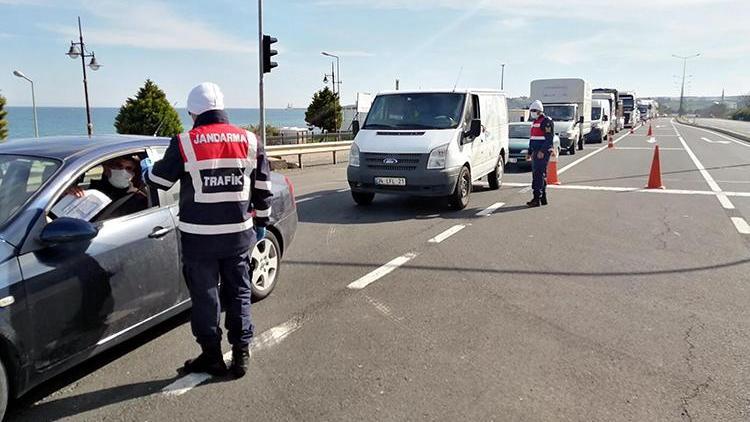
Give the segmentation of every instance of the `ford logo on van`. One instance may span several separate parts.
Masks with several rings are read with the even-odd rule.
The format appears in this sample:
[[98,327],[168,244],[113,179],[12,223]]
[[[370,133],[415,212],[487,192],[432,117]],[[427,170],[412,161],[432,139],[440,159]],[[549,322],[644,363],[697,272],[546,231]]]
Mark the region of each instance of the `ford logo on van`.
[[388,157],[390,158],[387,158],[383,159],[383,164],[390,165],[398,164],[399,161],[397,159]]

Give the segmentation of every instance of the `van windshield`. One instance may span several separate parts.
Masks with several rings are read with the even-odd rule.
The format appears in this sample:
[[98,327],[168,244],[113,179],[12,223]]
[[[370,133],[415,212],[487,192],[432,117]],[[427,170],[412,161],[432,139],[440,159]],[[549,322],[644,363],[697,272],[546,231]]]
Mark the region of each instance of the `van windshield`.
[[591,119],[594,120],[600,120],[601,118],[602,112],[602,108],[598,107],[593,107],[592,110],[592,114]]
[[374,101],[365,123],[362,129],[454,129],[460,125],[466,95],[454,93],[417,93],[415,94],[391,94],[378,96]]
[[545,114],[554,121],[571,121],[575,119],[575,106],[571,105],[552,105],[544,107],[544,113]]
[[632,97],[624,97],[623,100],[623,108],[626,110],[632,110],[634,107],[634,102]]

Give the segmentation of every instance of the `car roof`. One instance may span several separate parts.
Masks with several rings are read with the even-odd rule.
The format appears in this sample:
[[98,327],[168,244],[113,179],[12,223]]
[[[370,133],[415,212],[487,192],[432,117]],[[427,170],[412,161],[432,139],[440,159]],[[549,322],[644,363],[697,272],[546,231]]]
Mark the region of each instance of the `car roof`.
[[166,145],[168,138],[159,138],[140,135],[97,135],[90,138],[86,136],[60,136],[18,139],[8,141],[0,145],[0,154],[6,154],[29,155],[64,160],[76,155],[101,151],[106,151],[118,147],[126,148],[131,147],[143,147],[147,145]]

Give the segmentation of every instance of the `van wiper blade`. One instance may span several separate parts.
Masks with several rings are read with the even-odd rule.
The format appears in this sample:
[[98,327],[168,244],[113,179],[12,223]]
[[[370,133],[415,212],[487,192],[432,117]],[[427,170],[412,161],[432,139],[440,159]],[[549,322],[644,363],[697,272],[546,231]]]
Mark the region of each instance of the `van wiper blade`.
[[369,125],[365,125],[362,129],[396,129],[396,127],[390,125],[380,124],[367,124]]
[[398,128],[411,129],[434,129],[434,127],[426,125],[418,124],[401,124],[397,125]]

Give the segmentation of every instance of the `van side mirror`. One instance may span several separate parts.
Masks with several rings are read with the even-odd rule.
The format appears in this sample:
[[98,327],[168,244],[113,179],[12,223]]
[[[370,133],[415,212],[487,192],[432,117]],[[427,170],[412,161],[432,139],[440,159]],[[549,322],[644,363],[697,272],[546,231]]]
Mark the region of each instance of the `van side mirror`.
[[360,130],[360,123],[358,120],[354,120],[352,123],[352,133],[354,137],[356,137]]
[[579,124],[583,124],[584,122],[584,116],[580,116],[578,122]]
[[470,142],[476,138],[481,135],[482,123],[480,119],[473,119],[470,124],[468,131],[464,133],[464,138]]
[[73,243],[74,242],[88,241],[94,238],[98,235],[98,229],[91,223],[87,221],[79,219],[64,217],[60,217],[45,226],[40,235],[40,239],[43,243],[48,244]]
[[604,115],[602,119],[605,122],[609,121],[609,117],[606,115]]

